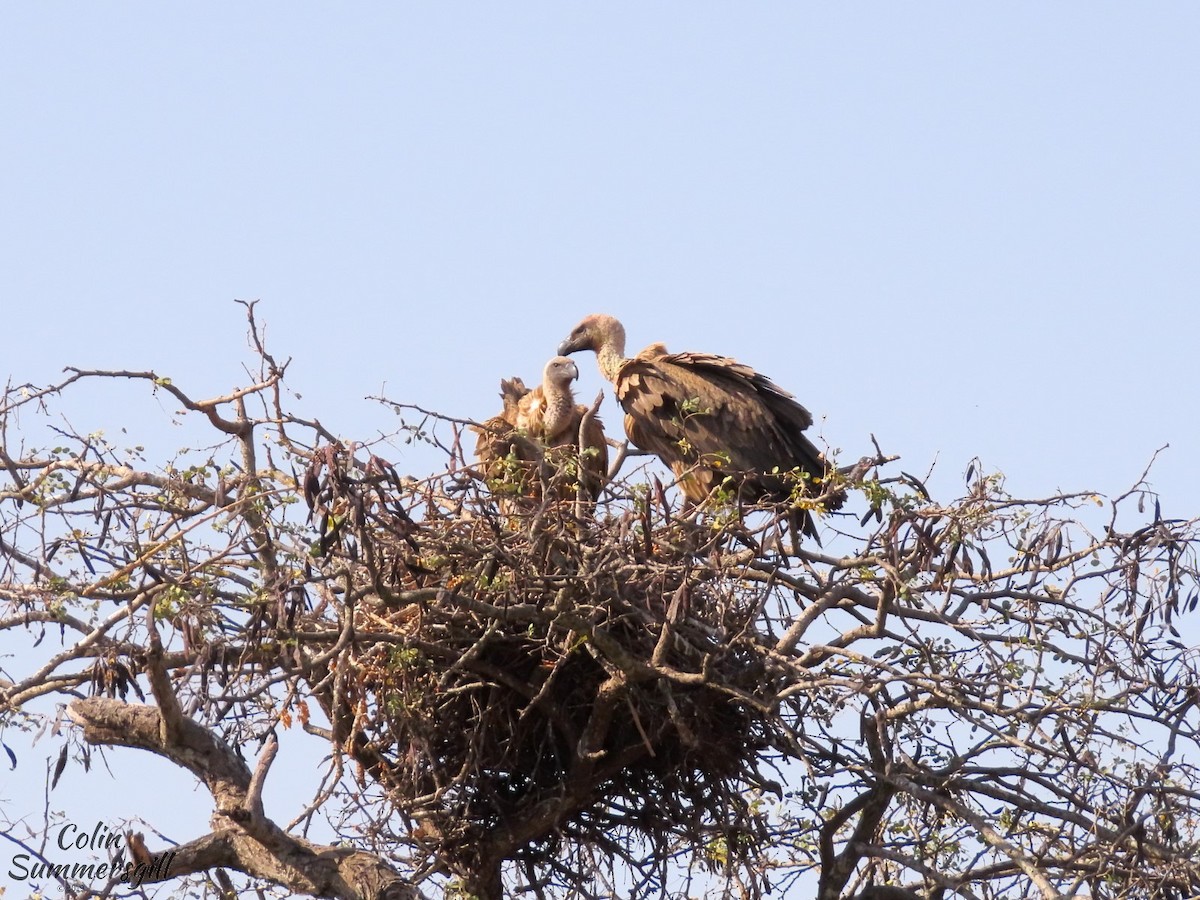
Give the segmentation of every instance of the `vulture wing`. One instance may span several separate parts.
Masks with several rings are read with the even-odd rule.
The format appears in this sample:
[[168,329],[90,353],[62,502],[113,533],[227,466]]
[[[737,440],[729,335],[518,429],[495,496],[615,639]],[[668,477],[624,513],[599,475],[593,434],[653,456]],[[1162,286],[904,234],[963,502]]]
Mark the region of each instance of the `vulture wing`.
[[[602,487],[607,479],[609,462],[607,441],[602,423],[598,416],[594,416],[583,429],[583,464],[587,474],[585,478],[585,487],[592,498],[598,498]],[[581,420],[588,408],[580,405],[579,410]]]
[[477,427],[472,426],[478,435],[475,451],[476,457],[483,466],[488,478],[494,477],[501,468],[501,464],[514,452],[522,459],[521,446],[514,441],[520,406],[530,392],[519,377],[501,380],[502,411]]
[[[608,446],[602,422],[598,416],[593,416],[585,428],[582,436],[584,442],[583,446],[585,453],[585,467],[596,474],[601,481],[607,474],[608,466]],[[578,411],[581,419],[587,411],[587,407],[579,406]]]
[[503,407],[500,416],[511,425],[516,424],[520,402],[531,392],[520,377],[514,377],[513,379],[501,379],[501,395]]
[[798,468],[814,478],[821,478],[827,470],[818,450],[802,433],[813,423],[811,414],[769,379],[749,367],[725,357],[693,352],[670,354],[660,345],[654,345],[624,364],[615,383],[618,399],[626,413],[626,430],[634,444],[659,456],[674,472],[688,498],[698,502],[732,475],[750,499],[787,500],[796,482],[777,475]]

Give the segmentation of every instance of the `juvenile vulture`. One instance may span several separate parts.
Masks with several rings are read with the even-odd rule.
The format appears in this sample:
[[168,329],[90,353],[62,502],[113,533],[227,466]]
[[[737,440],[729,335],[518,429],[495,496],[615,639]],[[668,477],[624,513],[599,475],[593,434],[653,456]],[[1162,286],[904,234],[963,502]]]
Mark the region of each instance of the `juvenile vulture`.
[[[573,473],[569,483],[576,484],[573,474],[580,458],[578,447],[580,427],[589,409],[575,403],[570,383],[579,376],[575,363],[566,357],[555,357],[546,364],[541,384],[530,391],[519,378],[501,381],[502,412],[483,424],[475,451],[489,479],[509,479],[516,472],[516,493],[540,499],[541,479],[535,470],[543,462],[550,464],[546,475],[552,479],[564,472]],[[591,416],[584,428],[583,487],[585,496],[593,501],[598,497],[608,465],[607,445],[599,417]]]
[[[686,498],[698,503],[731,478],[741,497],[751,500],[788,501],[798,485],[795,470],[810,482],[804,493],[821,494],[829,469],[820,452],[803,433],[814,422],[810,413],[767,377],[730,358],[698,352],[669,353],[663,344],[653,344],[632,358],[625,357],[625,330],[619,321],[608,315],[587,316],[557,349],[563,355],[583,350],[595,351],[601,373],[614,385],[616,396],[625,413],[625,426],[629,439],[641,449],[654,453],[673,471]],[[817,536],[811,517],[802,515],[797,523],[807,535]],[[843,499],[836,495],[827,504],[835,509]]]
[[[581,426],[589,410],[586,406],[576,404],[570,384],[580,375],[575,363],[567,357],[557,355],[546,364],[541,385],[528,393],[518,404],[516,424],[517,431],[533,438],[546,448],[555,451],[553,455],[557,467],[573,465],[578,452]],[[607,444],[600,419],[593,414],[584,427],[582,460],[584,472],[584,490],[590,499],[598,497],[608,466]]]

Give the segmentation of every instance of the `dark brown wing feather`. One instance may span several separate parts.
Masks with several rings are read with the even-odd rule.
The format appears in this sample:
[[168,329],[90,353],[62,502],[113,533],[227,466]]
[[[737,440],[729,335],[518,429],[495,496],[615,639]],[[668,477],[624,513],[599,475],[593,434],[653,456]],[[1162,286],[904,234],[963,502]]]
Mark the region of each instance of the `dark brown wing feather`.
[[617,397],[626,413],[626,428],[632,443],[659,456],[681,480],[681,487],[690,499],[698,501],[732,475],[748,499],[787,500],[795,483],[778,474],[798,468],[814,479],[822,478],[827,470],[819,451],[802,432],[812,424],[812,415],[789,394],[760,373],[729,358],[695,352],[668,354],[656,345],[623,365],[616,382]]
[[512,437],[517,418],[520,403],[530,392],[519,376],[511,379],[502,379],[500,395],[502,400],[502,409],[501,413],[487,420],[480,426],[473,428],[478,434],[475,452],[476,457],[487,469],[499,460],[506,458],[512,450]]
[[[589,497],[597,499],[607,477],[609,460],[607,443],[602,422],[598,416],[593,416],[583,428],[583,449],[582,458],[585,475],[584,485]],[[581,422],[588,408],[581,405],[576,408]]]
[[475,451],[483,476],[492,488],[501,494],[501,510],[510,514],[523,511],[530,499],[540,499],[537,488],[536,465],[540,459],[540,453],[534,444],[518,433],[516,425],[522,402],[526,401],[531,392],[519,377],[501,380],[502,412],[473,428],[478,434]]
[[515,377],[511,379],[502,379],[500,395],[502,400],[502,411],[501,416],[510,424],[515,425],[518,408],[520,403],[530,392],[520,377]]

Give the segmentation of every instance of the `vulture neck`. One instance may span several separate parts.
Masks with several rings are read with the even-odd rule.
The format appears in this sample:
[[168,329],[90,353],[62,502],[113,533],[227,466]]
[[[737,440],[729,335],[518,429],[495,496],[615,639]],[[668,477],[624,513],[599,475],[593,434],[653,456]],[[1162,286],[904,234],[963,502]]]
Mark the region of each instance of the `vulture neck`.
[[546,404],[542,428],[546,441],[558,437],[562,431],[570,426],[570,420],[575,409],[574,399],[569,388],[548,381],[543,384],[543,396]]
[[623,331],[613,330],[605,334],[603,340],[596,350],[598,364],[602,374],[611,383],[616,383],[620,369],[626,361],[624,354],[625,337]]

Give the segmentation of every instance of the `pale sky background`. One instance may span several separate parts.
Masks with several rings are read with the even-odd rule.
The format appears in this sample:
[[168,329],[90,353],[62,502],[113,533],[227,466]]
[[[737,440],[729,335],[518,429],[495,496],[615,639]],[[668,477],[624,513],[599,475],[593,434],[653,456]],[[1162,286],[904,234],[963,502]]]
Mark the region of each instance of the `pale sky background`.
[[[1013,493],[1042,496],[1058,488],[1119,493],[1135,480],[1158,447],[1170,443],[1151,475],[1168,516],[1198,515],[1197,285],[1200,280],[1200,5],[1192,3],[510,4],[6,4],[0,11],[0,301],[5,336],[0,375],[45,384],[68,365],[156,370],[198,397],[244,384],[244,320],[233,299],[257,299],[274,353],[293,357],[288,384],[304,397],[293,406],[352,440],[393,429],[394,417],[363,397],[374,392],[477,420],[496,412],[498,378],[519,373],[529,382],[582,314],[606,311],[624,320],[633,351],[652,342],[737,356],[789,389],[820,418],[820,435],[849,459],[870,451],[870,433],[918,474],[938,460],[933,486],[952,492],[973,455],[1006,473]],[[143,813],[181,842],[197,835],[208,809],[182,772],[152,790],[69,772],[57,798],[98,808],[107,822]],[[133,391],[98,393],[74,412],[76,426],[154,434],[170,409]],[[43,759],[59,747],[46,739],[0,776],[0,802],[37,812]],[[412,449],[393,454],[399,470],[426,474],[432,459]],[[274,775],[276,797],[299,805],[312,791]],[[583,397],[602,386],[591,358],[580,358]],[[130,750],[134,770],[142,777],[158,763]],[[196,431],[167,432],[166,445],[188,444]],[[611,396],[601,414],[620,431]],[[12,854],[0,845],[0,886]]]

